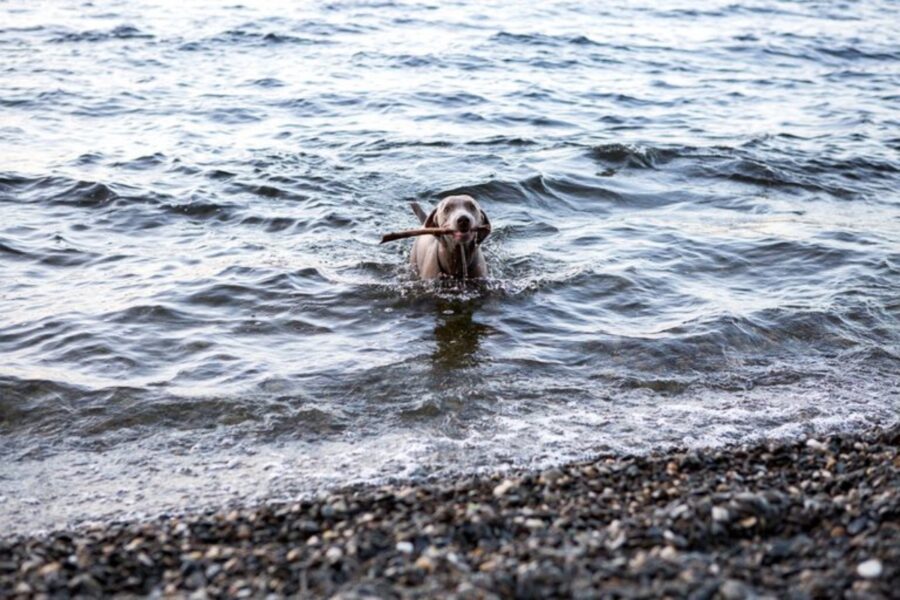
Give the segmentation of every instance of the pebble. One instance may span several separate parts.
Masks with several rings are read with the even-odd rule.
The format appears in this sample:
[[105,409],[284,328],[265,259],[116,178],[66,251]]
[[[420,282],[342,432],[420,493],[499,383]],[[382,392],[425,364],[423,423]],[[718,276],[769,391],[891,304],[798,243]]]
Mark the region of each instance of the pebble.
[[541,483],[547,484],[551,484],[555,483],[564,477],[563,472],[559,469],[555,468],[553,469],[549,469],[541,473],[540,479]]
[[502,482],[493,489],[493,496],[498,498],[503,496],[509,492],[517,487],[517,483],[513,480],[507,479]]
[[678,551],[672,546],[665,546],[659,553],[660,558],[666,560],[671,561],[675,560],[678,556]]
[[806,446],[816,451],[823,452],[827,451],[827,446],[821,442],[815,439],[811,438],[806,441]]
[[872,579],[880,577],[882,575],[883,567],[882,562],[878,559],[870,559],[860,563],[857,567],[857,572],[859,576],[868,579]]
[[719,588],[719,592],[724,600],[742,600],[748,598],[751,594],[745,585],[740,581],[733,579],[729,579],[724,581]]

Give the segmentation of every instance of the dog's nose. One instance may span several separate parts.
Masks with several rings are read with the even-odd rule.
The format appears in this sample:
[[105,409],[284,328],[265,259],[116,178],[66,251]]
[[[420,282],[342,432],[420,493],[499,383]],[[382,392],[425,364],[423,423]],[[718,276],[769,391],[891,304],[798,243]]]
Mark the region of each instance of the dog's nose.
[[460,215],[456,221],[457,229],[463,232],[467,232],[472,226],[472,221],[469,216],[465,215]]

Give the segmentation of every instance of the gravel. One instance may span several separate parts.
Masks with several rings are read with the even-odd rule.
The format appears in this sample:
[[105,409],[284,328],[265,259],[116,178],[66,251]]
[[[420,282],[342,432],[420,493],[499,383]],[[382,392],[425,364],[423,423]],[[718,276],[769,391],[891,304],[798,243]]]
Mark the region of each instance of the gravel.
[[777,597],[811,598],[828,597],[868,598],[895,597],[900,586],[900,426],[858,434],[704,451],[678,451],[631,457],[605,456],[540,472],[520,471],[413,485],[347,488],[319,498],[288,504],[273,503],[229,512],[168,516],[152,521],[108,524],[0,541],[0,597],[93,597],[114,594],[186,597],[338,596],[343,598],[400,597],[679,597],[735,599]]

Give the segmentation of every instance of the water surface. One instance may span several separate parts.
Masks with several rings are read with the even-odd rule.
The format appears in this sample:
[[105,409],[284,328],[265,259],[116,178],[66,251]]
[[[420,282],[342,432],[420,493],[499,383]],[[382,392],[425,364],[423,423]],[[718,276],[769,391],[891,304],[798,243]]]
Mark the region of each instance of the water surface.
[[[900,410],[900,16],[894,2],[765,2],[659,3],[654,2],[517,4],[473,2],[194,3],[157,1],[32,3],[0,1],[0,398],[0,531],[21,531],[88,519],[302,494],[345,483],[551,463],[600,451],[639,452],[676,445],[700,446],[829,432],[895,421]],[[488,211],[495,229],[486,246],[490,280],[464,288],[417,283],[406,265],[409,242],[378,246],[380,234],[416,225],[408,202],[432,204],[444,194],[472,193]]]

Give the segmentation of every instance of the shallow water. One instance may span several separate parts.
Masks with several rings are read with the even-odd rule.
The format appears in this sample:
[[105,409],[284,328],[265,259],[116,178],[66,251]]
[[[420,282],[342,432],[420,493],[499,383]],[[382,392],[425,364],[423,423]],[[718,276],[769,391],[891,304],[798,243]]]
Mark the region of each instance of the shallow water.
[[[286,8],[279,3],[64,2],[41,4],[0,1],[0,354],[0,531],[21,531],[81,520],[307,493],[344,483],[558,462],[598,451],[637,452],[674,445],[701,446],[825,432],[895,422],[900,409],[900,65],[898,8],[889,0],[854,3],[676,3],[628,2],[589,9],[576,2],[529,8],[505,3],[338,2]],[[406,266],[409,242],[378,246],[380,234],[416,225],[408,202],[430,203],[451,192],[470,192],[484,205],[495,227],[487,245],[490,280],[464,288],[416,283]]]

